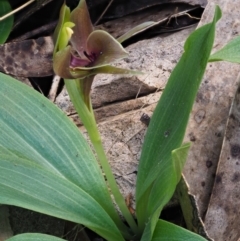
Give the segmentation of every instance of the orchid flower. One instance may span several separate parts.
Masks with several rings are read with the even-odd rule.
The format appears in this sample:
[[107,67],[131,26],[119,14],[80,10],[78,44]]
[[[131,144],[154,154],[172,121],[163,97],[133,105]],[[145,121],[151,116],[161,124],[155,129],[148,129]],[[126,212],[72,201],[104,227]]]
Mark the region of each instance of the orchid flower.
[[[90,94],[91,86],[95,75],[99,73],[122,74],[138,74],[142,72],[119,68],[109,65],[111,62],[128,56],[127,51],[121,46],[120,41],[114,39],[111,35],[104,31],[100,30],[94,30],[90,18],[85,0],[80,0],[79,5],[71,13],[69,8],[64,3],[61,9],[59,21],[54,34],[54,38],[55,46],[53,56],[53,68],[56,74],[64,78],[66,88],[72,102],[88,133],[95,150],[111,191],[118,206],[130,227],[137,232],[137,226],[125,202],[124,198],[120,192],[105,153],[101,140],[100,134],[98,130],[91,103]],[[132,32],[124,36],[124,39],[131,36]]]
[[[60,19],[55,32],[54,68],[55,73],[64,78],[70,79],[83,78],[100,73],[122,74],[135,73],[136,75],[136,71],[128,70],[111,66],[109,64],[116,60],[127,57],[128,55],[127,51],[123,48],[119,42],[108,33],[102,30],[94,30],[90,18],[87,6],[85,0],[81,0],[77,8],[76,8],[70,13],[69,8],[64,5],[63,6],[60,13]],[[68,46],[65,40],[68,40],[70,44]]]
[[[111,63],[116,60],[124,58],[128,56],[127,52],[118,41],[105,31],[101,30],[94,30],[85,0],[81,0],[78,6],[71,13],[69,8],[64,4],[61,9],[59,22],[56,28],[54,35],[55,46],[53,58],[53,67],[56,74],[66,79],[80,79],[80,84],[85,96],[88,99],[93,79],[94,76],[99,73],[118,74],[139,74],[140,72],[119,68],[109,65]],[[92,78],[88,77],[92,76]]]

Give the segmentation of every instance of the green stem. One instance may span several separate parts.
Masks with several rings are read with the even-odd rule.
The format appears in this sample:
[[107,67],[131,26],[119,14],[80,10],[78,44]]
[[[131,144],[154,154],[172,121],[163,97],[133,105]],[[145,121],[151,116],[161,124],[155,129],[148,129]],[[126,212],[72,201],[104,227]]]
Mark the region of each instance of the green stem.
[[98,157],[101,165],[105,174],[110,188],[115,200],[127,222],[134,233],[138,233],[138,228],[125,202],[124,198],[120,192],[113,174],[105,153],[101,140],[100,134],[98,130],[94,114],[92,109],[92,105],[90,103],[90,110],[84,102],[81,90],[77,84],[77,80],[65,80],[65,84],[69,95],[72,102],[86,129],[87,129],[90,139],[94,147]]
[[108,161],[102,144],[99,132],[96,125],[96,130],[92,129],[89,133],[90,138],[94,147],[102,167],[106,176],[108,183],[113,195],[115,200],[121,211],[127,222],[133,231],[136,233],[138,232],[138,228],[125,202],[125,200],[118,188],[116,181]]

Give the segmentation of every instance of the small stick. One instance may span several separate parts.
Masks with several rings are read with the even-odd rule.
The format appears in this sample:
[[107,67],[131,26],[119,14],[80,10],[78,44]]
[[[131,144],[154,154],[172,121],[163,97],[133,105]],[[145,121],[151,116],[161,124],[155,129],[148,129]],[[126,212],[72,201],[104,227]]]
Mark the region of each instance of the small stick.
[[53,103],[55,100],[57,95],[57,91],[60,83],[61,77],[57,75],[55,75],[53,79],[53,82],[50,90],[48,96],[48,97]]
[[36,0],[29,0],[29,1],[22,5],[16,9],[8,13],[1,17],[0,16],[0,21],[1,21],[14,14],[27,6],[35,1]]
[[94,24],[94,26],[96,26],[102,18],[111,5],[113,1],[114,0],[110,0],[109,4],[107,6],[100,16]]

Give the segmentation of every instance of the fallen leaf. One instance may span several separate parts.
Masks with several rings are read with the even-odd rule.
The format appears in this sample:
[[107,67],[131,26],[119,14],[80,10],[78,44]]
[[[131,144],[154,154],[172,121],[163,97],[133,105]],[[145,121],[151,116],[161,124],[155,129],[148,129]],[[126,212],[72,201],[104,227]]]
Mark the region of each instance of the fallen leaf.
[[0,71],[11,75],[25,77],[38,77],[49,76],[53,74],[52,66],[52,62],[53,42],[51,37],[41,37],[35,40],[33,39],[17,42],[13,42],[0,45]]
[[217,240],[237,241],[240,236],[239,223],[240,191],[240,76],[239,74],[238,82],[238,86],[229,115],[223,143],[218,165],[215,181],[209,206],[205,219],[206,226],[211,236]]

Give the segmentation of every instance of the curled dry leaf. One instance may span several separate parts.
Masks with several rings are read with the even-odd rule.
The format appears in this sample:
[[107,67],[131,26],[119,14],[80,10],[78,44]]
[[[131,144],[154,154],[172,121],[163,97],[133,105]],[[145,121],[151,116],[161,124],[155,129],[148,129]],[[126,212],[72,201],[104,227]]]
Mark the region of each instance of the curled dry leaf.
[[190,193],[189,186],[183,174],[177,186],[177,188],[175,194],[176,194],[183,212],[184,219],[186,223],[187,228],[191,231],[196,233],[200,235],[208,240],[212,240],[209,236],[206,230],[202,220],[200,216],[198,207],[197,202],[195,196]]

